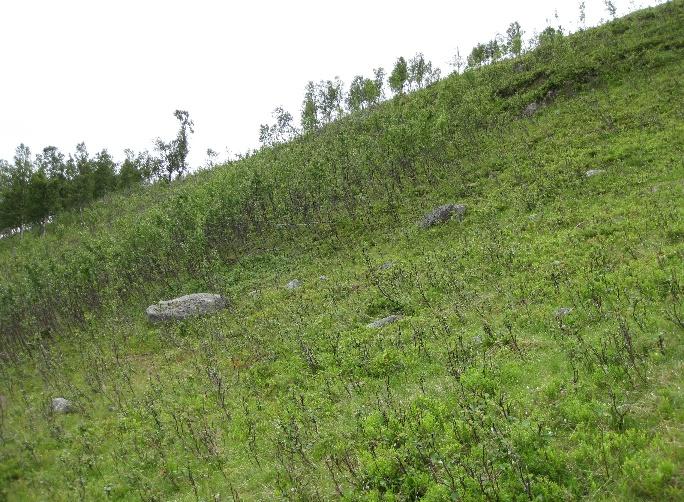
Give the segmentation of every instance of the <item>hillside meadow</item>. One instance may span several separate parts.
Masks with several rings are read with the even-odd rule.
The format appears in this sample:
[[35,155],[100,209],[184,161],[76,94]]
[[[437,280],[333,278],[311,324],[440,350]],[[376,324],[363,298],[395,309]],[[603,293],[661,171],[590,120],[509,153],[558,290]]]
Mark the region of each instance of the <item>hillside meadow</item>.
[[[674,1],[572,35],[551,37],[528,54],[450,76],[425,88],[342,118],[313,133],[171,184],[139,188],[109,196],[84,211],[57,215],[44,236],[29,233],[0,240],[0,500],[427,500],[681,500],[684,496],[684,346],[684,2]],[[224,295],[230,306],[216,315],[160,324],[148,323],[144,309],[160,300],[203,291]],[[464,216],[424,229],[417,222],[434,207],[449,203],[466,205]],[[73,402],[72,413],[55,413],[49,404],[58,396]],[[392,314],[399,319],[377,329],[367,325]]]

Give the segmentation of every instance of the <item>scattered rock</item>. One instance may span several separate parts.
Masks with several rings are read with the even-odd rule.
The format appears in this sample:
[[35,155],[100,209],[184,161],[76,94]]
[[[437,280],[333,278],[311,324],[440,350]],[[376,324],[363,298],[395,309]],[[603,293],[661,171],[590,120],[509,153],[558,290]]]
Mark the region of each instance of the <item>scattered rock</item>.
[[368,324],[367,327],[377,329],[393,323],[403,318],[401,315],[390,315],[390,316],[374,321]]
[[286,284],[286,288],[291,290],[299,288],[301,285],[301,281],[297,280],[299,279],[296,279],[292,280]]
[[325,275],[321,275],[320,277],[319,275],[319,280],[322,281],[327,281],[328,279],[329,278]]
[[466,211],[466,206],[461,204],[445,204],[434,209],[429,213],[425,215],[420,223],[421,228],[428,228],[438,224],[446,222],[455,217],[462,218]]
[[260,290],[255,290],[257,289],[250,291],[248,294],[253,297],[258,296],[260,294]]
[[530,117],[540,110],[539,109],[543,106],[540,103],[536,102],[532,102],[527,105],[523,110],[522,115],[525,117]]
[[568,307],[561,307],[556,310],[555,315],[557,318],[561,318],[566,316],[570,314],[573,310],[572,308]]
[[185,319],[191,316],[206,315],[225,308],[228,305],[226,299],[220,295],[205,293],[195,293],[166,301],[162,301],[147,308],[146,313],[149,321],[154,323]]
[[604,173],[605,171],[601,169],[593,169],[586,171],[585,175],[586,177],[590,177]]
[[545,95],[543,99],[539,101],[535,101],[530,103],[523,109],[522,114],[523,117],[530,117],[538,112],[542,108],[551,104],[558,94],[558,90],[554,89],[550,89]]
[[379,270],[386,270],[391,268],[394,266],[394,262],[390,261],[388,261],[379,266]]
[[58,413],[69,413],[73,411],[73,406],[70,400],[60,397],[52,399],[51,405],[53,412]]

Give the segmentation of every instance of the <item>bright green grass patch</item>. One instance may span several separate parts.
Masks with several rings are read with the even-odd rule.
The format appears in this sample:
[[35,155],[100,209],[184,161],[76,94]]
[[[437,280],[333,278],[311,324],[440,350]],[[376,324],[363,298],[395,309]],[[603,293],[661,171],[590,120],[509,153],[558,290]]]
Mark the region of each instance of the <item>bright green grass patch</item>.
[[[492,98],[493,90],[520,84],[507,63],[457,78],[323,133],[236,166],[186,182],[170,193],[134,194],[129,215],[123,198],[93,209],[92,234],[72,222],[42,241],[16,243],[19,259],[8,268],[7,290],[40,292],[42,287],[75,289],[62,297],[57,320],[40,300],[18,328],[38,331],[1,366],[0,496],[9,500],[326,500],[563,500],[567,499],[678,500],[684,496],[682,344],[684,303],[684,190],[682,86],[681,3],[673,3],[575,37],[576,51],[611,41],[604,72],[565,92],[531,119],[520,119],[518,105],[532,97]],[[150,327],[143,309],[155,300],[205,289],[226,295],[232,304],[217,316]],[[468,99],[486,109],[460,126],[430,133],[410,151],[378,150],[377,136],[405,139],[436,120],[451,100],[466,108]],[[60,262],[49,260],[40,247],[59,242],[65,255],[71,241],[89,248],[71,285],[58,282]],[[426,209],[450,201],[468,204],[466,217],[425,231],[415,225]],[[51,397],[73,399],[77,413],[56,416],[48,411]],[[366,327],[369,321],[398,313],[404,318],[377,331]],[[373,121],[401,115],[417,129],[403,129]],[[568,47],[560,46],[548,61],[572,63]],[[256,196],[244,206],[228,204],[246,193]],[[285,283],[300,279],[303,287],[288,291]],[[466,82],[480,89],[460,96]],[[605,170],[595,177],[585,177],[588,169]],[[411,167],[391,170],[409,158]],[[336,143],[338,133],[353,146]],[[274,162],[273,174],[261,163]]]

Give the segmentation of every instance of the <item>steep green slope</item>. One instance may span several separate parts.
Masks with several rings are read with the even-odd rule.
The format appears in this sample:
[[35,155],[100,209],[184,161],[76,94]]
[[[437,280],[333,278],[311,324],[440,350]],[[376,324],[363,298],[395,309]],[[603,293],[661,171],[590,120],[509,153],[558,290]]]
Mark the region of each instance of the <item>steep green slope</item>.
[[[684,4],[676,1],[543,46],[523,58],[451,77],[428,89],[344,119],[315,134],[173,186],[104,201],[83,217],[64,215],[44,238],[2,242],[0,329],[5,349],[1,371],[0,496],[12,500],[93,500],[330,499],[371,500],[680,499],[684,494],[682,343],[684,312],[684,88]],[[153,301],[202,290],[226,294],[232,308],[212,317],[156,327],[147,324],[142,311]],[[466,218],[424,231],[415,223],[430,207],[452,201],[467,204]],[[50,399],[59,395],[75,401],[78,412],[59,416],[48,412]],[[403,314],[402,320],[376,331],[365,324],[390,314]],[[530,118],[520,112],[535,99],[547,104]],[[286,282],[300,278],[303,287],[288,291]],[[590,168],[604,171],[587,178]]]

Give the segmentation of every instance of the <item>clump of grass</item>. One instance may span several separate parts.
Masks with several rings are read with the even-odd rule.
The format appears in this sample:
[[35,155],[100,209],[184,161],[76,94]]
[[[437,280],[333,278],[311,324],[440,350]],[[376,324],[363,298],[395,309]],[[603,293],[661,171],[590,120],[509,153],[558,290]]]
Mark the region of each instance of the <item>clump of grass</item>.
[[[0,243],[6,257],[16,245],[15,260],[2,260],[0,323],[4,343],[0,373],[0,494],[9,500],[216,499],[480,500],[598,498],[682,498],[682,283],[682,167],[679,152],[683,92],[677,78],[684,72],[681,29],[684,7],[678,1],[619,20],[619,34],[609,25],[564,39],[552,48],[525,56],[530,78],[522,79],[509,61],[447,79],[430,88],[335,123],[315,134],[164,190],[117,199],[91,209],[92,233],[68,224],[44,238]],[[231,308],[214,316],[152,327],[144,321],[144,308],[153,301],[203,289],[229,296]],[[454,200],[469,205],[467,217],[425,230],[415,224],[429,208]],[[553,102],[530,118],[520,118],[521,109],[553,88],[560,90]],[[77,413],[55,416],[48,404],[57,395],[75,402]],[[400,313],[403,319],[376,330],[365,327],[372,319]],[[282,287],[295,276],[303,285],[293,291]],[[585,177],[587,169],[604,168],[602,176]]]

